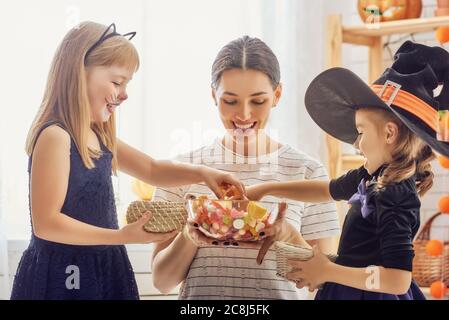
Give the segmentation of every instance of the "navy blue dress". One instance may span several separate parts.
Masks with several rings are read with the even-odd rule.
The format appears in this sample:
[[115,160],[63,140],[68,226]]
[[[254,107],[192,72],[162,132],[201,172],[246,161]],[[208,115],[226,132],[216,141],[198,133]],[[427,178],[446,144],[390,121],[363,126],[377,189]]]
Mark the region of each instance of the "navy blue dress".
[[[415,176],[376,191],[377,179],[386,167],[382,166],[371,177],[363,167],[350,171],[345,175],[331,181],[329,190],[334,200],[348,200],[351,205],[344,222],[338,252],[337,264],[349,267],[364,268],[371,266],[380,266],[408,271],[412,272],[412,266],[414,254],[413,245],[413,240],[420,226],[420,202],[416,188]],[[424,296],[413,279],[408,291],[402,295],[375,292],[368,290],[362,290],[335,283],[325,283],[322,289],[317,292],[316,299],[323,300],[424,300]],[[369,287],[376,285],[372,278],[368,282]],[[374,273],[368,269],[367,278]]]
[[[11,299],[139,299],[138,291],[132,268],[124,245],[95,245],[89,246],[61,244],[38,238],[33,232],[30,243],[20,261],[14,282]],[[112,154],[100,140],[101,148],[103,153],[99,159],[94,160],[95,168],[87,169],[84,165],[73,139],[71,139],[70,172],[67,194],[61,212],[77,220],[99,227],[113,229],[118,229],[117,217],[111,176],[112,172]],[[30,156],[28,171],[30,176],[32,158]],[[54,122],[47,124],[44,128],[56,124],[63,128],[60,124]]]

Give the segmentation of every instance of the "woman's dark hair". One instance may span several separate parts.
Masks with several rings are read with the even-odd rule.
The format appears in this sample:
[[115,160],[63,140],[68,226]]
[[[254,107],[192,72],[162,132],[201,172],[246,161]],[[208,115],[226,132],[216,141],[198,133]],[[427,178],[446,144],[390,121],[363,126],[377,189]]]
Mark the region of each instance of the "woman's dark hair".
[[266,74],[269,78],[274,90],[279,85],[280,81],[280,69],[278,60],[272,50],[260,39],[247,36],[242,37],[232,41],[223,47],[219,52],[212,66],[212,87],[217,88],[223,72],[232,69],[240,69],[247,70],[251,69],[260,71]]

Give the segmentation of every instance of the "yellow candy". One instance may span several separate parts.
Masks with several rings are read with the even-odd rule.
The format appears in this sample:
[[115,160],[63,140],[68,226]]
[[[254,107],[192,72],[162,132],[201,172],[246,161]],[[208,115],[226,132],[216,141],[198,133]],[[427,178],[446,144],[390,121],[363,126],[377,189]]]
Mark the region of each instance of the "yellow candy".
[[253,219],[252,219],[248,221],[248,226],[251,228],[255,228],[256,224],[257,224],[257,220]]
[[261,220],[265,217],[267,213],[267,209],[259,205],[255,202],[252,201],[248,203],[247,209],[248,213],[251,218],[257,220]]
[[265,227],[265,224],[261,222],[260,222],[256,225],[255,229],[257,232],[261,232]]
[[222,206],[227,209],[230,210],[232,209],[232,204],[233,204],[231,200],[226,200],[228,201],[221,201]]
[[254,229],[256,228],[250,228],[250,230],[249,230],[253,236],[258,236],[258,232]]

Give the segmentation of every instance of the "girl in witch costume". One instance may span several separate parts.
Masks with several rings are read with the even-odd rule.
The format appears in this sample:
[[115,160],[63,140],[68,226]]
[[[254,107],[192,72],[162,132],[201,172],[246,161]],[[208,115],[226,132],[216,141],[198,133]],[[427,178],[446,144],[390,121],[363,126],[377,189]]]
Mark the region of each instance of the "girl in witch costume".
[[[412,241],[420,225],[420,197],[431,188],[433,177],[430,162],[435,157],[432,148],[443,155],[449,156],[449,142],[437,140],[437,118],[449,96],[449,84],[443,87],[441,94],[435,97],[433,91],[447,79],[449,74],[449,53],[441,48],[405,42],[396,53],[394,62],[371,87],[367,85],[351,71],[340,68],[333,68],[318,75],[309,86],[305,98],[306,108],[313,119],[324,131],[342,141],[354,144],[367,159],[363,166],[329,182],[311,181],[268,183],[249,187],[247,194],[250,199],[259,199],[268,194],[308,202],[323,202],[331,199],[348,201],[351,206],[345,218],[336,262],[332,262],[315,247],[313,259],[307,261],[288,261],[293,270],[288,274],[289,279],[297,282],[298,287],[308,286],[311,291],[323,284],[315,299],[425,299],[411,275],[414,254]],[[273,242],[268,237],[260,250],[258,261],[262,260],[267,249]],[[276,231],[267,231],[272,238]]]

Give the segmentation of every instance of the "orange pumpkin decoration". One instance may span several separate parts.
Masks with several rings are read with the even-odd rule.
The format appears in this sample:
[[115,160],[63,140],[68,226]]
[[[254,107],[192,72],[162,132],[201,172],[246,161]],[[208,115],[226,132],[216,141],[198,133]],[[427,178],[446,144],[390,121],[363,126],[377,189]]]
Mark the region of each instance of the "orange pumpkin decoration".
[[422,0],[358,0],[358,11],[362,21],[366,23],[392,21],[396,20],[417,18],[421,16],[422,8]]
[[439,201],[438,206],[440,212],[443,213],[449,214],[449,196],[442,196]]
[[447,287],[445,283],[441,281],[436,281],[432,283],[430,287],[430,293],[432,297],[436,299],[440,299],[444,297],[447,293],[448,291]]
[[443,252],[443,250],[444,246],[442,242],[438,240],[431,240],[427,243],[426,247],[426,250],[427,254],[433,257],[435,257],[440,256]]
[[442,156],[438,156],[438,158],[440,165],[444,168],[449,169],[449,158],[447,157]]
[[449,42],[449,28],[447,27],[438,27],[435,32],[435,37],[436,39],[441,45],[446,43]]

